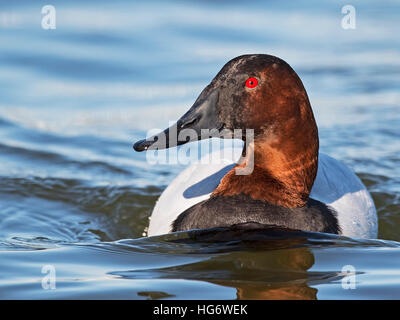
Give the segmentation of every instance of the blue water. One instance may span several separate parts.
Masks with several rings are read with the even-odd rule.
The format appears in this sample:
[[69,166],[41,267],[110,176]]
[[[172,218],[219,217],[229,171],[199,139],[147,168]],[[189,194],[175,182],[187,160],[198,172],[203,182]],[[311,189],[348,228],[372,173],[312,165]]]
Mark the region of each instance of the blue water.
[[[283,3],[279,1],[95,1],[50,1],[56,9],[56,30],[43,30],[41,26],[43,1],[0,1],[0,251],[0,299],[104,298],[111,299],[287,299],[398,299],[400,295],[400,64],[399,18],[400,5],[399,1],[300,1]],[[304,233],[282,233],[238,235],[235,241],[222,235],[186,233],[150,238],[143,237],[155,201],[171,180],[183,169],[183,165],[149,165],[145,154],[132,151],[133,142],[145,136],[150,129],[162,129],[182,115],[193,103],[201,91],[229,59],[245,53],[266,53],[276,55],[288,62],[299,74],[309,95],[319,128],[321,151],[341,160],[355,170],[371,192],[379,214],[379,240],[361,240]],[[350,3],[356,8],[356,30],[341,28],[342,7]],[[44,289],[42,267],[53,266],[56,273],[56,289]],[[344,289],[342,285],[347,276],[342,270],[348,264],[356,270],[356,289]]]

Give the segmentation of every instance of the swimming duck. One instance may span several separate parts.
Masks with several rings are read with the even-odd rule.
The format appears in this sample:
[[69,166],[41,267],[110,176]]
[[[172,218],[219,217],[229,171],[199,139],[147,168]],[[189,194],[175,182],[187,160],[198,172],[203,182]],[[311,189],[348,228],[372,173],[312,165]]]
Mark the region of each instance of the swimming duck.
[[[205,164],[201,161],[189,166],[162,193],[153,210],[148,231],[149,236],[184,230],[224,227],[247,223],[254,223],[277,226],[299,230],[330,233],[359,238],[376,238],[378,225],[375,206],[366,188],[352,170],[337,160],[319,152],[319,140],[317,127],[307,93],[298,75],[286,62],[277,57],[264,54],[241,55],[228,62],[202,92],[191,108],[173,126],[154,136],[134,143],[135,151],[169,148],[195,140],[210,138],[209,130],[205,136],[203,129],[212,129],[216,132],[225,131],[224,138],[238,138],[233,135],[235,129],[253,129],[253,139],[249,144],[244,133],[240,138],[246,141],[239,161],[231,160],[217,164]],[[176,139],[184,129],[192,129],[196,134],[186,139]],[[238,174],[238,170],[245,168],[251,163],[251,174]]]

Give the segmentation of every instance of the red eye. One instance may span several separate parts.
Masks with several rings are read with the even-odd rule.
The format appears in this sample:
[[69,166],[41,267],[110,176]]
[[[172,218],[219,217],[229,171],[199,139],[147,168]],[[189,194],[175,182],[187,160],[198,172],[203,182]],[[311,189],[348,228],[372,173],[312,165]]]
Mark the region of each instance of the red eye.
[[246,87],[251,88],[255,88],[258,84],[258,80],[256,78],[252,77],[248,79],[247,80],[245,84]]

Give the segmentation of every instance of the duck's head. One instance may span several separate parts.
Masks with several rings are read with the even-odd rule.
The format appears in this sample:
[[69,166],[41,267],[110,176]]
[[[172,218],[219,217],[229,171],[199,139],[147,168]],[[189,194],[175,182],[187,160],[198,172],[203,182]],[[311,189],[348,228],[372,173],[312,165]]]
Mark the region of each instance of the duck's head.
[[[262,54],[238,56],[227,63],[205,89],[201,93],[191,108],[179,119],[175,125],[152,137],[135,143],[133,148],[137,151],[143,151],[149,148],[160,149],[167,148],[193,141],[210,137],[210,132],[206,130],[204,136],[202,129],[218,129],[213,132],[225,129],[224,139],[227,131],[233,133],[235,129],[241,129],[244,137],[245,129],[254,129],[254,136],[255,168],[262,168],[273,179],[290,189],[296,189],[301,195],[294,205],[302,205],[308,196],[317,172],[318,146],[318,131],[306,91],[300,79],[295,72],[285,61],[273,56]],[[192,129],[192,135],[183,135],[179,140],[179,134],[186,129]],[[262,197],[262,190],[259,196],[254,192],[247,192],[257,199]],[[257,169],[252,176],[253,182],[257,174]]]

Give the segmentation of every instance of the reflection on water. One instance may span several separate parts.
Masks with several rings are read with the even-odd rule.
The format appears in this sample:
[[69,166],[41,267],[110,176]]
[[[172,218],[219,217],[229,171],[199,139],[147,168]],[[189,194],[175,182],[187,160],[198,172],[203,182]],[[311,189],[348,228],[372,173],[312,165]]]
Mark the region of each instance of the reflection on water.
[[[201,266],[201,270],[209,270],[212,276],[208,278],[196,278],[215,284],[235,288],[237,299],[265,299],[269,300],[284,299],[296,300],[300,299],[313,300],[317,298],[317,289],[313,288],[308,285],[309,278],[307,271],[314,263],[314,256],[312,252],[309,248],[298,248],[279,251],[275,251],[271,254],[263,255],[258,252],[242,252],[225,256],[222,262],[220,257],[214,259],[210,259],[207,263]],[[229,277],[219,275],[224,268],[229,270]],[[190,266],[191,273],[197,269]],[[329,277],[323,276],[324,281],[328,281]]]
[[[263,255],[258,252],[241,252],[224,257],[225,263],[232,262],[229,268],[230,272],[229,279],[235,279],[234,282],[227,279],[206,280],[212,283],[235,288],[237,291],[237,299],[266,299],[270,300],[281,299],[286,299],[295,300],[300,299],[313,300],[317,298],[317,289],[313,288],[308,285],[309,277],[306,271],[311,268],[314,263],[314,256],[312,252],[309,248],[287,249],[289,250],[274,251],[268,255]],[[209,270],[221,269],[221,262],[216,259],[210,259],[205,267]],[[240,278],[244,274],[252,274],[256,272],[254,277],[245,276],[245,280]],[[329,280],[324,275],[324,281]],[[282,280],[285,279],[284,284]],[[271,275],[267,275],[271,272]]]
[[[163,244],[155,249],[171,255],[178,254],[183,254],[196,260],[177,265],[148,269],[137,269],[113,272],[110,274],[126,279],[135,280],[154,277],[158,279],[182,279],[196,280],[235,289],[235,299],[317,299],[318,289],[315,287],[322,283],[342,288],[342,281],[347,275],[342,273],[343,264],[332,262],[330,270],[319,270],[320,266],[316,265],[314,252],[336,250],[341,247],[398,247],[397,243],[370,240],[358,241],[347,238],[325,234],[298,232],[272,227],[248,230],[236,228],[223,228],[189,232],[183,232],[166,236],[149,238],[150,242],[163,240]],[[118,241],[130,247],[138,241]],[[147,246],[147,252],[153,252],[155,246]],[[154,299],[159,297],[155,294]],[[141,249],[146,245],[142,244]],[[153,295],[149,294],[148,299]]]
[[[0,101],[0,298],[188,299],[344,299],[397,298],[399,290],[400,192],[399,159],[400,151],[400,44],[395,30],[399,29],[399,2],[388,0],[383,2],[365,1],[355,4],[358,25],[354,31],[341,29],[341,2],[304,1],[283,4],[275,1],[240,2],[236,1],[200,2],[174,1],[98,1],[95,6],[89,1],[53,1],[57,14],[57,30],[44,30],[40,28],[41,4],[26,0],[0,4],[0,82],[2,93]],[[156,200],[171,180],[183,169],[182,165],[148,165],[145,154],[132,152],[132,143],[144,135],[149,128],[164,128],[183,114],[224,63],[235,56],[246,53],[267,53],[276,55],[289,62],[299,74],[308,92],[319,128],[321,151],[341,160],[354,169],[372,193],[379,216],[379,240],[362,240],[275,229],[246,232],[236,229],[172,234],[160,237],[141,238]],[[57,290],[44,290],[41,286],[43,265],[54,265],[57,276]],[[341,285],[344,265],[355,266],[357,290],[344,290]],[[193,190],[187,190],[185,196],[190,197]]]

